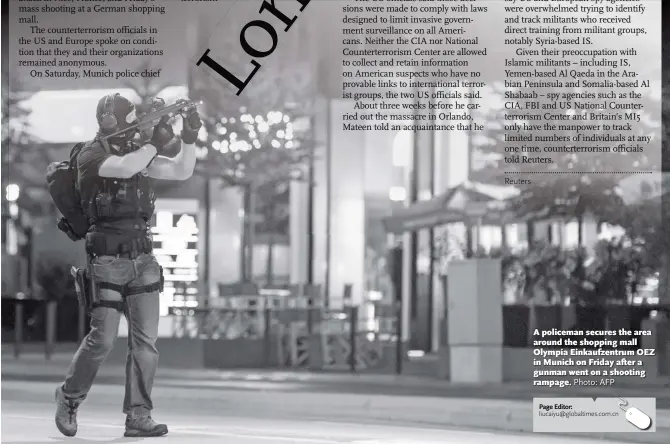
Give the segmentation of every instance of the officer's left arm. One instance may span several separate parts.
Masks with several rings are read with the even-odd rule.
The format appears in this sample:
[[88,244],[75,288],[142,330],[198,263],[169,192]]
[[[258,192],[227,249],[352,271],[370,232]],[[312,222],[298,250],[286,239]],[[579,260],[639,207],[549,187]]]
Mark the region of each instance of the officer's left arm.
[[195,168],[196,158],[195,143],[197,139],[199,131],[202,126],[201,120],[197,110],[193,109],[187,115],[183,116],[182,145],[180,152],[174,158],[170,158],[162,156],[157,156],[149,166],[148,171],[149,176],[156,179],[175,180],[185,180],[191,177]]
[[175,157],[171,158],[158,155],[147,168],[148,176],[155,179],[172,180],[185,180],[190,178],[193,173],[196,161],[195,144],[187,144],[183,142],[180,152]]

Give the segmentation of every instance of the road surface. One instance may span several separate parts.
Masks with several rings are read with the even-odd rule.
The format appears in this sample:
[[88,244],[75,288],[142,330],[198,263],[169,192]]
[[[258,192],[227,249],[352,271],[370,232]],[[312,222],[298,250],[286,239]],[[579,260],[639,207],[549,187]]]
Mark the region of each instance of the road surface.
[[[560,436],[527,434],[523,435],[449,429],[409,424],[389,418],[366,419],[338,414],[336,419],[332,418],[334,394],[321,394],[323,407],[300,411],[301,395],[273,391],[269,388],[257,398],[249,392],[158,386],[154,391],[155,419],[168,424],[170,431],[168,436],[159,439],[161,443],[198,444],[416,444],[507,444],[603,444],[604,441]],[[79,432],[75,438],[66,438],[60,435],[53,422],[54,405],[53,400],[54,383],[44,382],[4,381],[2,383],[2,427],[1,440],[3,444],[21,443],[42,444],[63,442],[82,443],[113,443],[138,442],[143,440],[122,437],[124,416],[120,411],[124,389],[117,385],[96,384],[82,407],[79,416]],[[268,407],[262,400],[268,397],[279,397],[286,400],[287,408],[283,411]]]
[[[656,397],[658,409],[670,409],[670,379],[651,383],[612,387],[579,387],[551,388],[531,386],[527,381],[511,383],[478,386],[451,384],[442,380],[392,375],[336,373],[314,373],[287,371],[231,370],[173,369],[159,366],[156,380],[169,380],[172,386],[191,387],[194,383],[201,387],[208,385],[213,389],[224,387],[231,390],[257,390],[259,386],[272,386],[272,390],[309,393],[314,392],[342,394],[347,393],[356,394],[425,397],[460,398],[496,400],[523,401],[531,402],[534,397]],[[72,354],[60,354],[47,361],[40,355],[27,355],[16,361],[12,356],[2,355],[2,380],[36,381],[60,383],[72,359]],[[123,385],[125,381],[125,366],[106,363],[101,368],[96,379],[97,383]]]

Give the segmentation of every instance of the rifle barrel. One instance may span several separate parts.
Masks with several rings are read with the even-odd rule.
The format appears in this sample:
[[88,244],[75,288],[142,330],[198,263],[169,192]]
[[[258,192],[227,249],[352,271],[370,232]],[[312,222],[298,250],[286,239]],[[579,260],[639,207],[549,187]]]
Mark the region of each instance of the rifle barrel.
[[[202,101],[197,101],[185,100],[173,104],[144,115],[135,123],[124,129],[102,137],[105,140],[124,133],[128,131],[139,127],[147,123],[158,120],[167,115],[196,107],[202,103]],[[175,117],[173,115],[169,117]]]

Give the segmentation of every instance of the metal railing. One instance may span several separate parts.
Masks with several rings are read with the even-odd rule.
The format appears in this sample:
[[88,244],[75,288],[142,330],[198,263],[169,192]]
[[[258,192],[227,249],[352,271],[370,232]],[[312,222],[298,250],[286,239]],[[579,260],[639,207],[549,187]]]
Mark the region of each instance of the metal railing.
[[[18,359],[24,352],[29,344],[34,343],[43,344],[46,359],[50,359],[54,354],[59,333],[64,333],[64,328],[59,329],[59,309],[71,310],[76,320],[76,333],[72,335],[71,341],[81,342],[88,331],[88,317],[83,309],[78,304],[76,299],[64,301],[49,300],[32,297],[28,294],[20,292],[15,294],[2,296],[3,310],[3,329],[8,326],[13,327],[5,332],[12,334],[13,354]],[[71,336],[66,333],[74,333],[70,327],[62,336]]]
[[[321,307],[271,306],[259,303],[252,306],[237,306],[202,308],[170,308],[173,337],[209,340],[236,340],[243,339],[263,341],[268,352],[276,352],[280,367],[303,367],[357,371],[376,368],[381,365],[395,365],[396,371],[400,371],[398,360],[402,355],[401,344],[398,340],[399,310],[394,306],[375,306],[374,315],[361,315],[361,307],[353,306],[338,311]],[[389,359],[389,353],[396,358]]]
[[[170,307],[168,316],[171,327],[172,338],[209,340],[262,341],[262,354],[267,356],[281,368],[302,368],[360,371],[395,365],[397,373],[401,371],[402,344],[398,341],[400,312],[396,306],[375,305],[372,311],[369,306],[350,306],[338,311],[316,305],[309,298],[252,296],[222,298],[216,306],[206,308]],[[67,330],[73,336],[73,323],[76,322],[76,337],[69,338],[70,342],[81,342],[88,330],[89,318],[75,301],[50,301],[32,298],[20,293],[13,296],[3,297],[4,312],[11,312],[14,316],[2,325],[13,324],[13,351],[17,359],[25,351],[27,342],[43,342],[46,359],[50,359],[54,353],[58,330]],[[58,310],[68,315],[67,325],[58,325]]]

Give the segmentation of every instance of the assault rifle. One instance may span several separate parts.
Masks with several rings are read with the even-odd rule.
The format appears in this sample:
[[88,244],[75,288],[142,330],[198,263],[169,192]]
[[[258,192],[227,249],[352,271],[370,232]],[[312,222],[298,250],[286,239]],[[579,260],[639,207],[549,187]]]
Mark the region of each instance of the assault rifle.
[[154,101],[151,112],[145,114],[138,119],[138,121],[128,127],[110,134],[106,135],[101,138],[105,141],[110,138],[117,136],[132,130],[136,130],[142,132],[149,130],[155,126],[161,119],[169,120],[179,114],[184,114],[202,104],[202,101],[194,101],[181,99],[169,106],[160,106],[155,104],[165,103],[160,99]]

